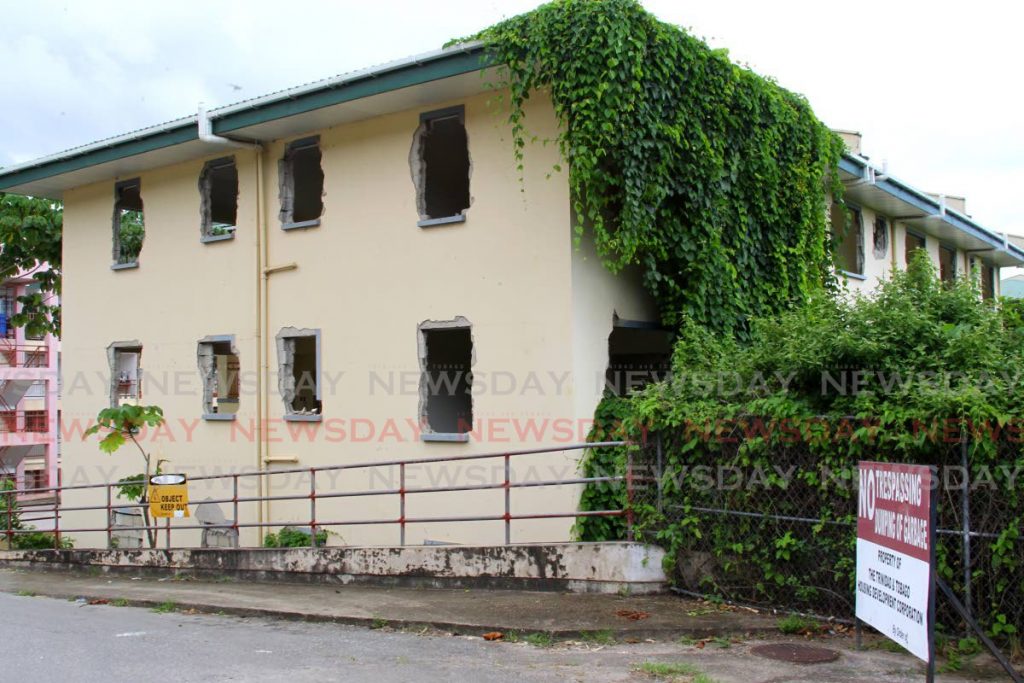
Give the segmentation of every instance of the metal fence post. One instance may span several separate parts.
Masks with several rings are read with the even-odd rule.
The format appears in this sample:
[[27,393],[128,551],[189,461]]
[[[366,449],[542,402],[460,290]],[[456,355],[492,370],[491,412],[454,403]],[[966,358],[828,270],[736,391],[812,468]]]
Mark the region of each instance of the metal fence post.
[[168,551],[171,547],[171,518],[167,517],[165,523],[165,546]]
[[629,446],[626,446],[627,450],[626,457],[626,523],[627,541],[634,541],[633,523],[634,521],[633,514],[633,463],[632,452]]
[[405,462],[401,462],[399,466],[400,481],[399,484],[400,506],[400,515],[399,519],[400,529],[400,545],[404,547],[406,540],[406,524],[405,520],[406,516],[406,467]]
[[[970,469],[968,453],[968,436],[966,432],[962,432],[960,441],[961,451],[961,464],[964,474],[962,494],[962,539],[964,574],[964,605],[968,618],[973,619],[972,602],[971,539],[969,496],[970,484]],[[969,624],[967,628],[969,633]]]
[[13,498],[14,490],[5,490],[1,492],[5,497],[5,501],[7,509],[7,543],[8,549],[13,549],[13,507],[15,502]]
[[59,499],[62,483],[61,470],[58,468],[57,477],[56,488],[54,492],[54,549],[60,549],[60,535]]
[[657,477],[656,481],[657,491],[657,507],[659,514],[663,514],[663,486],[662,482],[663,468],[663,460],[662,437],[660,432],[655,435],[656,445],[656,468],[655,476]]
[[311,547],[316,548],[317,544],[316,505],[316,489],[315,468],[310,468],[310,495],[310,527]]
[[233,489],[232,498],[233,514],[232,527],[235,535],[236,547],[240,547],[241,545],[239,537],[239,480],[238,474],[234,474],[232,478],[233,480]]
[[106,487],[106,518],[107,522],[106,526],[107,542],[107,547],[112,549],[112,531],[113,527],[112,508],[112,486],[108,484]]
[[511,526],[510,503],[510,493],[511,489],[510,484],[510,454],[505,454],[504,459],[504,513],[505,535],[505,544],[508,545],[511,543]]

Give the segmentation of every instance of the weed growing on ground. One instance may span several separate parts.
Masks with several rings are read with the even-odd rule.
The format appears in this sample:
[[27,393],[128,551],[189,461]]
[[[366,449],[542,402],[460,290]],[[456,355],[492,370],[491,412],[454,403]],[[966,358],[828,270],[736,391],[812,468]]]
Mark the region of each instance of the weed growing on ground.
[[603,630],[581,632],[580,636],[580,640],[587,643],[599,645],[609,645],[615,642],[614,633],[608,629]]
[[715,683],[713,679],[708,676],[692,665],[686,663],[676,662],[645,662],[638,666],[639,671],[658,678],[675,679],[679,677],[688,677],[689,683]]
[[535,632],[527,635],[522,639],[531,645],[538,647],[548,647],[552,646],[554,641],[552,636],[550,633],[542,632]]
[[796,615],[791,615],[778,620],[777,625],[778,629],[783,633],[792,635],[818,631],[818,624],[813,620]]
[[175,602],[171,601],[166,601],[154,607],[151,611],[158,613],[171,613],[177,611],[177,606]]

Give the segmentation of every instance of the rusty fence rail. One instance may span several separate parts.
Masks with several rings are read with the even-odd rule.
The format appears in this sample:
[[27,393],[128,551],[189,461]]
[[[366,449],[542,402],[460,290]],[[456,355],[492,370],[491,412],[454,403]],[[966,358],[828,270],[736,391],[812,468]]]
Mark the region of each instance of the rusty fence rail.
[[[370,525],[398,525],[400,545],[406,545],[406,527],[410,524],[425,524],[499,521],[504,522],[504,544],[512,543],[512,522],[519,520],[594,517],[625,517],[632,537],[632,515],[628,505],[620,510],[538,512],[512,513],[512,494],[513,490],[589,484],[600,482],[622,482],[627,488],[627,500],[631,500],[632,477],[628,471],[624,476],[577,477],[519,481],[514,479],[512,463],[516,457],[622,446],[625,442],[609,441],[479,454],[379,461],[315,467],[302,467],[191,477],[188,482],[229,481],[230,497],[203,499],[202,504],[226,504],[231,506],[232,518],[228,523],[171,524],[170,518],[162,525],[155,522],[138,526],[120,527],[113,524],[114,510],[149,508],[149,502],[119,502],[115,498],[125,481],[62,486],[59,472],[57,487],[0,491],[0,523],[6,523],[6,530],[0,529],[10,549],[16,547],[16,537],[23,534],[38,534],[36,529],[17,528],[18,498],[31,494],[52,494],[51,515],[40,515],[38,506],[28,501],[24,505],[36,508],[33,518],[22,521],[51,521],[54,548],[62,547],[61,534],[82,533],[106,533],[108,547],[112,547],[114,531],[149,532],[164,532],[164,546],[170,549],[172,531],[224,529],[237,532],[243,528],[265,528],[297,525],[294,521],[268,520],[239,522],[239,506],[246,503],[262,505],[274,501],[309,501],[309,520],[303,524],[309,528],[310,546],[317,546],[317,531],[336,527]],[[420,494],[453,493],[488,490],[504,490],[503,509],[492,512],[461,515],[406,517],[407,498]],[[504,478],[490,483],[416,487],[406,487],[407,468],[425,465],[498,459],[503,464]],[[393,496],[398,498],[399,513],[397,517],[346,519],[324,519],[318,516],[317,501],[375,496]],[[364,489],[355,491],[321,490],[317,484],[317,473],[398,467],[398,486],[384,489]],[[309,479],[308,491],[276,495],[240,495],[240,480],[256,477],[268,482],[273,476],[307,474]],[[68,512],[106,511],[106,525],[93,527],[83,526],[61,527],[61,517]],[[67,491],[102,490],[106,500],[103,504],[65,506],[60,502]]]

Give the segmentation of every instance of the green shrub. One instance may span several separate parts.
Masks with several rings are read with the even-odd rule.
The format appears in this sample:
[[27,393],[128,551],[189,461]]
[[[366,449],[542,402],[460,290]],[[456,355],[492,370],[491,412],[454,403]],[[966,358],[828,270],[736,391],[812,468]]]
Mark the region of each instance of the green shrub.
[[[265,536],[263,546],[267,548],[277,548],[310,547],[311,543],[310,534],[305,531],[291,527],[285,527],[276,533],[269,533]],[[325,530],[318,530],[316,534],[317,547],[326,545],[329,533]]]

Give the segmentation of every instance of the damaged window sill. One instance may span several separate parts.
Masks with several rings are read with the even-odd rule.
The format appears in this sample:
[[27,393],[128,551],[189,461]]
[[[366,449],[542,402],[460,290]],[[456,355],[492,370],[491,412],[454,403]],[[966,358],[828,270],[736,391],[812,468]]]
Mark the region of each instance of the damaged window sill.
[[236,414],[232,413],[205,413],[202,417],[203,420],[208,421],[234,421],[236,418]]
[[293,230],[317,227],[321,224],[321,219],[317,218],[317,219],[296,222],[284,223],[282,225],[282,230]]
[[449,224],[462,223],[466,221],[466,214],[459,214],[459,215],[437,218],[431,218],[418,221],[418,227],[425,228]]
[[215,235],[203,235],[201,238],[201,243],[208,243],[232,240],[234,239],[234,233],[227,233],[229,234]]
[[122,270],[135,269],[139,267],[138,260],[133,262],[125,263],[116,263],[111,265],[111,270],[117,271]]
[[424,442],[448,442],[465,443],[469,441],[469,433],[425,433],[421,433],[421,440]]
[[288,422],[322,422],[322,415],[316,414],[284,414],[284,420]]

